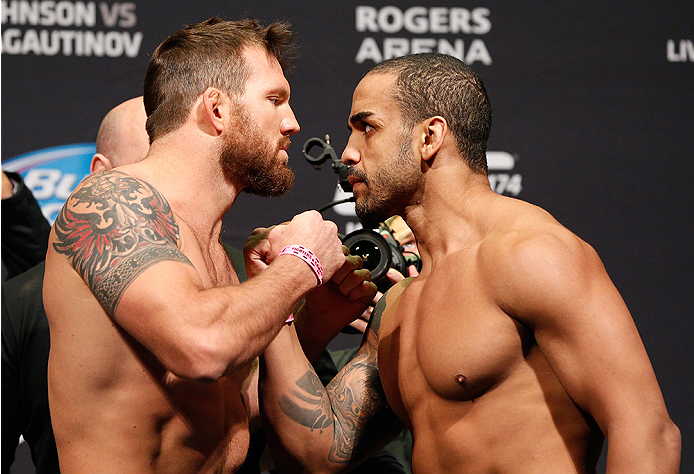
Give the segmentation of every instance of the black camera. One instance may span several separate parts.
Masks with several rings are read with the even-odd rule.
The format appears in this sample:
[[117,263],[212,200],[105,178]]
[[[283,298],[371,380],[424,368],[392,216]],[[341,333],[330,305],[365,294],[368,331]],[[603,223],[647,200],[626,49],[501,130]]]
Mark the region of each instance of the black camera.
[[385,223],[381,223],[377,230],[363,228],[352,232],[342,238],[343,245],[349,248],[351,254],[361,256],[364,263],[364,267],[370,271],[372,280],[382,293],[393,285],[387,278],[386,273],[392,267],[406,277],[408,273],[408,266],[414,265],[417,271],[421,270],[422,263],[419,255],[413,252],[407,252],[396,239],[392,231]]
[[[364,267],[371,272],[372,281],[376,284],[381,292],[385,292],[392,284],[386,277],[387,271],[392,267],[405,276],[408,276],[408,267],[413,264],[417,270],[421,271],[421,260],[418,254],[411,252],[406,252],[386,223],[381,223],[377,230],[363,228],[352,232],[342,238],[343,244],[349,248],[351,254],[361,256],[364,262]],[[339,176],[339,184],[344,192],[352,192],[352,187],[348,180],[348,167],[341,162],[331,144],[329,134],[323,139],[315,137],[306,141],[303,148],[303,153],[306,158],[316,169],[320,169],[323,162],[330,158],[332,162],[332,168]],[[332,202],[319,209],[320,212],[344,202],[354,201],[353,197],[345,200]]]

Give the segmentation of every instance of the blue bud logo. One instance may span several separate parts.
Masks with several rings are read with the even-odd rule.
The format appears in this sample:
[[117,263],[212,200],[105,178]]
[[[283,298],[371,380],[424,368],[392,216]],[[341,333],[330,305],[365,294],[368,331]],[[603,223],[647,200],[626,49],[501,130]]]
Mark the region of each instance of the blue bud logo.
[[93,156],[96,152],[95,143],[80,143],[47,148],[23,154],[2,162],[2,168],[6,171],[18,172],[23,178],[28,188],[32,191],[40,206],[45,217],[52,224],[66,200],[82,179],[90,173],[89,167]]

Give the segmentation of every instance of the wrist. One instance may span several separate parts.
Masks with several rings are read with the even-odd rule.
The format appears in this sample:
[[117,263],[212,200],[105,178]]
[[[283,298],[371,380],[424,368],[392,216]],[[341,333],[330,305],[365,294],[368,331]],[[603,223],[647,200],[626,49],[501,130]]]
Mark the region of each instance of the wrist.
[[295,320],[293,325],[304,352],[308,360],[312,363],[316,361],[322,352],[327,346],[339,333],[339,328],[335,332],[332,324],[325,324],[325,321],[318,319],[314,313],[304,305],[299,310],[295,312]]
[[323,268],[320,261],[316,255],[309,249],[300,245],[287,245],[278,252],[278,257],[284,255],[290,255],[298,258],[304,261],[312,271],[317,279],[319,287],[323,282]]

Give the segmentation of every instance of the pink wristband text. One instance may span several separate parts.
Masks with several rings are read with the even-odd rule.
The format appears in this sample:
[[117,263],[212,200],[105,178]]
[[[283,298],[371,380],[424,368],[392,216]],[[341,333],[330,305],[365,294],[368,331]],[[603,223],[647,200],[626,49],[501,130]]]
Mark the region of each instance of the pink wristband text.
[[321,286],[324,272],[320,261],[316,255],[309,249],[300,245],[288,245],[279,252],[278,256],[286,254],[295,256],[305,261],[315,274],[318,280],[318,284]]

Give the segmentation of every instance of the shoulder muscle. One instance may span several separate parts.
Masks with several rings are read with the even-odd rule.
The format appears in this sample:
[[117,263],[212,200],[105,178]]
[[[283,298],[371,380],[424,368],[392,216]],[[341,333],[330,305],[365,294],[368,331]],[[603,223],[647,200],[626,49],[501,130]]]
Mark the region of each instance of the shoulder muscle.
[[88,285],[108,314],[113,315],[122,294],[131,282],[146,269],[160,261],[177,261],[190,264],[190,262],[178,248],[178,229],[171,208],[163,196],[147,183],[117,171],[109,171],[92,175],[85,179],[68,200],[55,221],[55,239],[52,246],[55,251],[68,257],[73,267]]
[[495,244],[490,252],[482,254],[483,273],[493,287],[493,293],[500,307],[509,314],[533,325],[534,320],[561,311],[565,305],[576,305],[590,295],[596,286],[611,285],[602,263],[592,247],[563,227],[558,226],[545,232],[532,232],[503,239],[498,245]]

